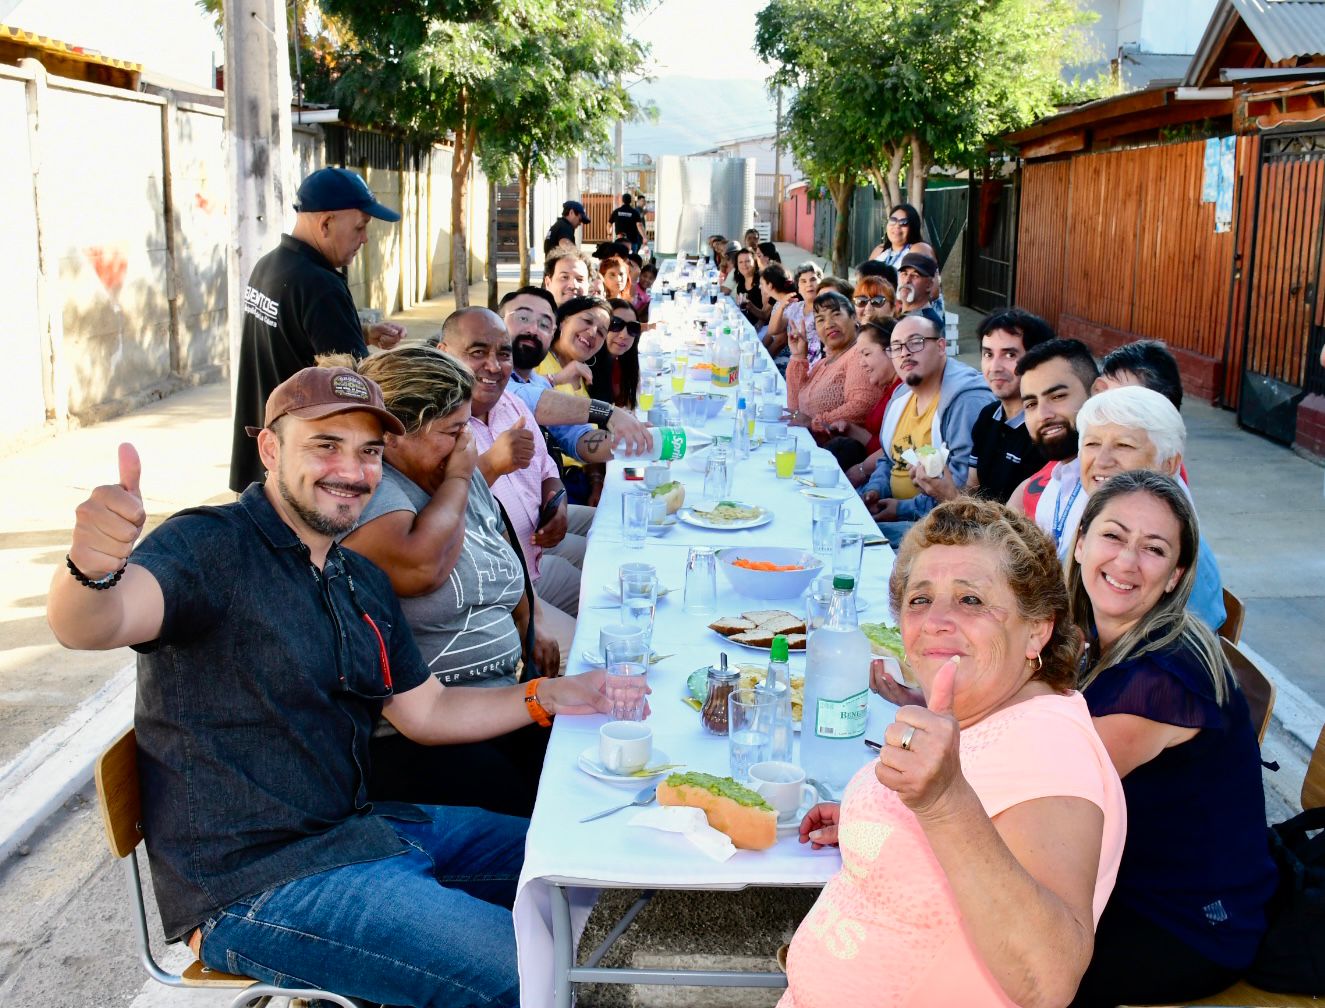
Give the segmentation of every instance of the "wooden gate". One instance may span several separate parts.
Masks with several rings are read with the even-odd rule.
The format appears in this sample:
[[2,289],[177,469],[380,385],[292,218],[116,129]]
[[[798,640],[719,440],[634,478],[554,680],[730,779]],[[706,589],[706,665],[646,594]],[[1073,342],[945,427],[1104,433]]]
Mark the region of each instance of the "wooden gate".
[[1316,360],[1322,343],[1325,300],[1321,298],[1322,238],[1325,234],[1325,132],[1265,136],[1261,139],[1254,202],[1241,223],[1247,227],[1245,264],[1238,293],[1242,300],[1243,337],[1237,394],[1239,423],[1287,445],[1295,440],[1297,406],[1308,390],[1308,374],[1319,383],[1319,377],[1307,364]]

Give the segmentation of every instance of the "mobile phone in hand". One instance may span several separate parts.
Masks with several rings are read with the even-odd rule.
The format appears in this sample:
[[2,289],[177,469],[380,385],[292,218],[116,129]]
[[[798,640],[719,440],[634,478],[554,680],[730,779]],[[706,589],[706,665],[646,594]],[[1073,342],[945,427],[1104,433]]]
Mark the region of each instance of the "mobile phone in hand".
[[566,495],[566,491],[564,487],[554,494],[540,509],[536,530],[538,531],[548,524],[556,514],[562,501]]

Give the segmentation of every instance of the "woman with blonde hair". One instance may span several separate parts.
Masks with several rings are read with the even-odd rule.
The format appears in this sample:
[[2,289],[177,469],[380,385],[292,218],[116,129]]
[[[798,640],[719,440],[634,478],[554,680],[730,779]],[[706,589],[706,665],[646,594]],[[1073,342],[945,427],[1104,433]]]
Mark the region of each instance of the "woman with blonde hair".
[[1268,853],[1259,746],[1246,704],[1213,633],[1188,611],[1198,551],[1199,531],[1190,500],[1173,478],[1150,470],[1133,470],[1113,476],[1091,494],[1082,518],[1067,576],[1072,618],[1087,636],[1088,649],[1081,684],[1098,732],[1123,780],[1129,831],[1115,891],[1098,925],[1093,956],[1073,1006],[1087,1008],[1123,1004],[1186,1003],[1226,988],[1251,964],[1266,926],[1265,905],[1275,889],[1275,870]]

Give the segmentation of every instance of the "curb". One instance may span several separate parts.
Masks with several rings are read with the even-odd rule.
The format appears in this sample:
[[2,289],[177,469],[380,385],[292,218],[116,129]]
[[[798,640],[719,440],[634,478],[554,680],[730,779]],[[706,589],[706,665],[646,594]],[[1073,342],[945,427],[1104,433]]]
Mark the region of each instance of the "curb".
[[126,665],[89,698],[77,707],[64,721],[32,742],[26,749],[0,771],[0,863],[23,845],[54,811],[91,780],[94,763],[104,749],[132,723],[135,696],[136,664]]

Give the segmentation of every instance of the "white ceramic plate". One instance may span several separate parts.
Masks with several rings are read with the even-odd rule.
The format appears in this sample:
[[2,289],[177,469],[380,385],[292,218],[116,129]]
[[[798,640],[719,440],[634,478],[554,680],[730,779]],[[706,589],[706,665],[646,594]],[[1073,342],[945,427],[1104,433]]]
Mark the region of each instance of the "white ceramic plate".
[[671,761],[664,751],[655,747],[650,757],[649,767],[660,766],[667,767],[650,772],[642,772],[635,774],[623,774],[608,770],[599,761],[597,744],[587,748],[579,755],[578,765],[581,770],[594,778],[613,784],[634,784],[680,770],[679,766],[667,766]]
[[798,834],[800,825],[806,815],[813,806],[813,803],[801,806],[797,811],[794,818],[785,823],[779,822],[777,826],[776,831],[778,836],[788,836]]
[[665,535],[679,523],[675,515],[668,515],[661,523],[649,523],[647,527],[648,534],[656,537]]
[[[581,659],[591,665],[598,667],[605,665],[605,660],[603,655],[591,649],[585,649],[581,654]],[[655,651],[651,651],[649,663],[651,666],[658,663],[665,657],[671,657],[671,655],[661,656]]]
[[[722,640],[727,644],[760,653],[767,658],[770,649],[766,646],[758,646],[736,641],[717,632],[709,628],[711,633]],[[805,654],[805,647],[799,648],[789,648],[789,654]]]
[[[603,589],[605,594],[614,602],[620,603],[620,588],[619,583],[604,585]],[[674,590],[664,585],[659,585],[657,597],[660,600],[664,598]]]
[[713,530],[739,530],[759,527],[771,522],[773,516],[771,510],[755,505],[748,505],[741,502],[732,502],[747,507],[753,507],[759,510],[760,514],[752,518],[729,522],[715,522],[704,516],[696,513],[692,507],[683,507],[677,512],[677,516],[680,521],[693,526]]

